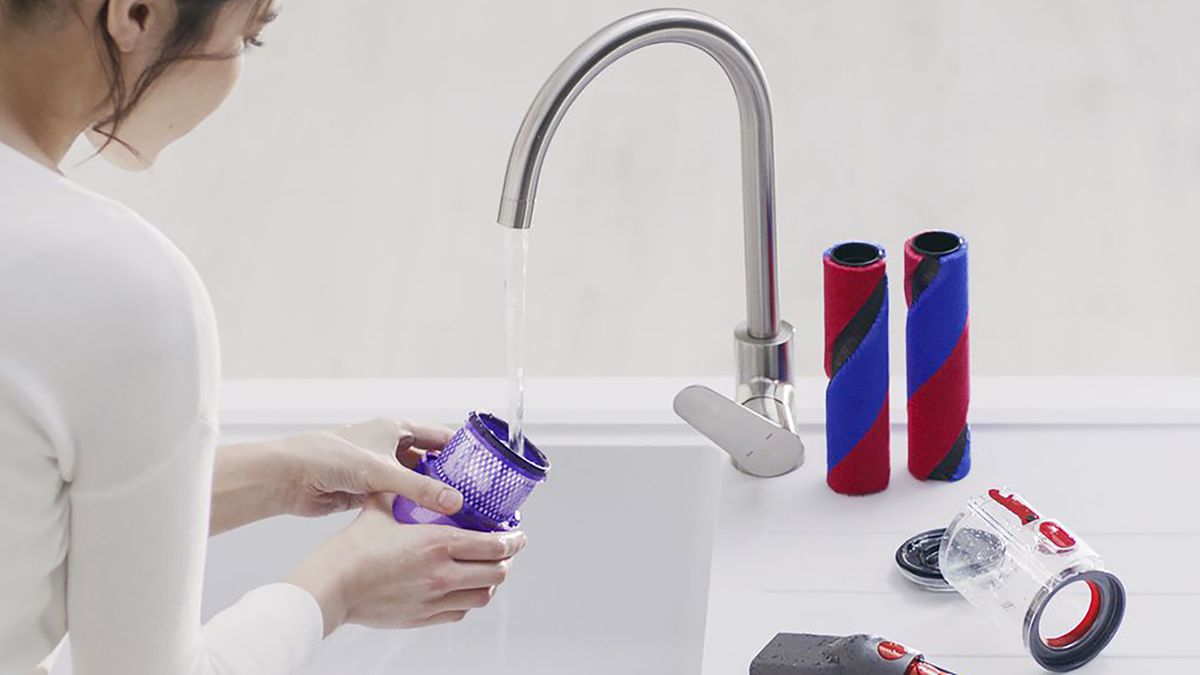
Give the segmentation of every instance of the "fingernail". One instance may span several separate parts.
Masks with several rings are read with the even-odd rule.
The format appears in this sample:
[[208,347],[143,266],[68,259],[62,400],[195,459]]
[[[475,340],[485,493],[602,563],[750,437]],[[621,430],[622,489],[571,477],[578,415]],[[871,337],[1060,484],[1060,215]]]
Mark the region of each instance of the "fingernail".
[[438,496],[438,502],[440,506],[449,511],[456,512],[461,508],[463,500],[462,495],[455,489],[447,487],[441,490]]

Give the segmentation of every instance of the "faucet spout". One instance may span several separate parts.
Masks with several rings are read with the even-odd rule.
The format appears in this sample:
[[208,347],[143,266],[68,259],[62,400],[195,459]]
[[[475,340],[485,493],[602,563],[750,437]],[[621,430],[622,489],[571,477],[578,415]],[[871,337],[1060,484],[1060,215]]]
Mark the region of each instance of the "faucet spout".
[[790,352],[793,329],[778,316],[772,113],[767,83],[759,62],[748,44],[727,26],[707,15],[679,9],[657,9],[634,14],[612,23],[581,44],[550,76],[532,103],[517,134],[508,162],[498,217],[500,225],[518,230],[530,228],[541,167],[549,144],[566,111],[588,83],[611,64],[635,50],[660,42],[692,45],[711,56],[725,71],[737,99],[740,124],[747,320],[734,331],[737,348],[737,402],[690,386],[675,401],[678,414],[728,452],[742,471],[761,476],[774,476],[790,471],[803,463],[803,445],[794,429]]
[[744,214],[747,317],[747,334],[758,339],[771,339],[779,334],[774,215],[774,163],[771,107],[767,82],[756,57],[744,40],[723,23],[703,14],[684,10],[662,9],[638,13],[622,19],[599,31],[571,53],[546,81],[529,108],[513,144],[506,171],[498,219],[499,224],[514,229],[530,228],[540,171],[548,145],[568,108],[590,81],[611,64],[632,51],[657,43],[683,43],[702,49],[724,69],[734,89],[740,114],[743,205]]

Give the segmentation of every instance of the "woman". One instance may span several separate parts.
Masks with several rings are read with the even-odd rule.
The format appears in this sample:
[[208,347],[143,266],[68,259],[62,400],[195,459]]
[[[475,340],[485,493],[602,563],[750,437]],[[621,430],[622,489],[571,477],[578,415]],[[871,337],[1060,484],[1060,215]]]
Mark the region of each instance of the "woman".
[[[402,493],[435,510],[451,514],[461,506],[461,494],[405,468],[424,451],[439,449],[449,436],[446,429],[385,419],[275,442],[214,449],[218,355],[215,327],[206,293],[188,262],[164,237],[126,208],[70,183],[55,168],[79,135],[86,133],[105,156],[128,167],[149,166],[162,148],[194,127],[223,101],[239,75],[245,50],[261,44],[260,34],[280,8],[267,0],[0,0],[0,674],[35,672],[70,630],[74,669],[78,674],[287,673],[299,671],[320,640],[344,623],[406,628],[457,620],[468,610],[486,604],[524,542],[523,534],[490,535],[429,526],[400,526],[389,517],[388,493]],[[276,514],[313,516],[363,506],[359,518],[304,559],[285,582],[256,589],[204,625],[200,624],[201,579],[208,535]]]

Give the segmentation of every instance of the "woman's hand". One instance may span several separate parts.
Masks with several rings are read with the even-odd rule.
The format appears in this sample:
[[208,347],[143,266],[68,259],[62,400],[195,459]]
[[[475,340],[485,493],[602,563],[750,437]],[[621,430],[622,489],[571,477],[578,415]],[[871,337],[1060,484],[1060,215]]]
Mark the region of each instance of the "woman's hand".
[[370,421],[268,442],[233,445],[218,449],[215,465],[210,533],[215,534],[264,518],[279,515],[319,516],[359,507],[367,496],[379,493],[401,494],[433,511],[451,515],[461,509],[462,497],[454,488],[410,470],[426,451],[440,450],[453,433],[448,428],[379,417]]
[[426,452],[441,450],[453,433],[449,428],[382,417],[363,423],[346,425],[331,430],[282,440],[283,448],[293,472],[285,512],[300,516],[321,516],[362,506],[365,496],[383,492],[401,494],[430,509],[445,514],[456,513],[462,506],[462,496],[455,489],[410,470]]
[[512,557],[526,545],[523,532],[483,533],[435,525],[400,525],[393,519],[390,508],[391,494],[368,497],[361,513],[351,524],[316,549],[291,575],[288,581],[310,592],[321,606],[326,636],[345,622],[380,628],[411,628],[461,620],[469,610],[485,606],[507,576]]

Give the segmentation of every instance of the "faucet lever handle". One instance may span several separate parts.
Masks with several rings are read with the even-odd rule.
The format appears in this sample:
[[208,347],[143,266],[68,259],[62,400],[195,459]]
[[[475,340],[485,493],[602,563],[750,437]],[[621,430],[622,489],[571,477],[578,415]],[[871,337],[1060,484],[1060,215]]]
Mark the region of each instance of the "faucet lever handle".
[[769,477],[782,475],[796,468],[803,462],[804,450],[802,441],[796,433],[772,421],[744,405],[739,404],[707,387],[699,385],[690,385],[681,390],[675,397],[673,407],[678,416],[729,454],[739,469],[756,476]]

